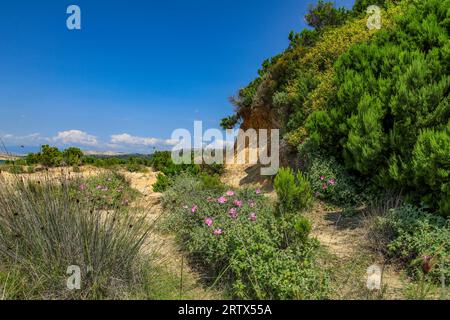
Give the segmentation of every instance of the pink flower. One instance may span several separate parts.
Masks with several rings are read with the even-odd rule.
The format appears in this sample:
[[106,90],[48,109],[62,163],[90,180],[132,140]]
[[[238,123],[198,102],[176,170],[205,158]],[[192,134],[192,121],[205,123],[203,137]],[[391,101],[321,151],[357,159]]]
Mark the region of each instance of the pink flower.
[[320,178],[321,181],[324,181],[325,179],[324,175],[323,177],[322,175]]
[[329,179],[328,181],[329,185],[335,185],[336,183],[334,179]]
[[222,198],[221,196],[218,200],[219,203],[223,204],[227,203],[227,198],[226,198],[222,196]]
[[196,213],[198,209],[198,206],[197,205],[193,205],[191,209],[192,214],[193,213]]
[[261,194],[262,192],[260,188],[259,188],[257,189],[256,189],[255,193],[257,194]]
[[204,223],[209,227],[211,227],[213,223],[213,219],[211,218],[205,218]]
[[325,183],[322,187],[323,190],[327,190],[328,187]]
[[236,208],[232,208],[231,210],[230,208],[229,214],[232,219],[236,219],[237,217],[237,210]]
[[255,202],[251,200],[250,199],[249,204],[250,208],[254,208],[255,206]]
[[234,196],[235,192],[234,194],[234,191],[230,190],[226,192],[226,195],[229,196]]
[[87,188],[85,184],[82,184],[79,186],[80,190],[85,190]]
[[235,200],[234,202],[234,206],[235,205],[239,207],[242,207],[242,201],[238,200]]
[[249,220],[254,222],[255,221],[257,220],[257,216],[256,213],[251,213],[249,216]]
[[102,190],[103,188],[103,186],[99,185],[95,188],[98,190]]
[[222,235],[223,232],[222,229],[215,229],[214,231],[214,235],[216,235],[217,236]]

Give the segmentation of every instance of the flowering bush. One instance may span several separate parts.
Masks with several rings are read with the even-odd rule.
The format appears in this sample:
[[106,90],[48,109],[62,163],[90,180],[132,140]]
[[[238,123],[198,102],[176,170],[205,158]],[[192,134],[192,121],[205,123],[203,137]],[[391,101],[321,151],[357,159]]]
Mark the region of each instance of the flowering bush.
[[[178,235],[179,240],[196,261],[229,289],[231,296],[242,299],[302,299],[325,298],[328,290],[326,274],[315,263],[314,255],[318,245],[316,241],[308,238],[308,226],[300,223],[299,228],[304,231],[302,241],[286,247],[282,222],[274,214],[274,208],[259,189],[226,190],[222,193],[202,189],[200,180],[194,177],[185,175],[177,178],[172,188],[164,194],[163,204],[169,215],[166,222],[167,227]],[[196,208],[195,213],[190,209]]]
[[123,206],[129,205],[131,201],[135,199],[138,193],[131,188],[123,176],[113,173],[108,173],[97,176],[91,177],[78,184],[72,184],[72,196],[79,202],[83,201],[93,203],[99,209],[114,209]]
[[367,200],[368,196],[363,192],[365,185],[363,182],[348,174],[344,167],[333,158],[319,155],[311,155],[310,164],[308,168],[308,174],[314,194],[317,198],[319,198],[330,201],[336,204],[346,206],[351,206],[359,204]]

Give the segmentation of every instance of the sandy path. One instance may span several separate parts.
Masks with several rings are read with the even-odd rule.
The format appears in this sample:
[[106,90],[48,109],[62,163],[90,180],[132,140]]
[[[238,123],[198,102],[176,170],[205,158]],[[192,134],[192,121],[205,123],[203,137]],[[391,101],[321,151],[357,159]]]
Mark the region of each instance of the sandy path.
[[316,203],[313,209],[305,214],[313,224],[312,236],[317,238],[320,242],[331,254],[335,256],[335,263],[343,268],[343,279],[339,294],[340,298],[347,299],[351,299],[355,298],[360,299],[364,297],[367,278],[366,269],[372,265],[379,265],[383,270],[382,286],[384,286],[383,299],[399,299],[403,298],[403,291],[404,283],[402,282],[400,273],[392,265],[386,264],[382,256],[378,256],[368,249],[367,242],[367,229],[366,218],[363,213],[352,216],[345,216],[342,211],[334,211],[326,210],[321,203]]

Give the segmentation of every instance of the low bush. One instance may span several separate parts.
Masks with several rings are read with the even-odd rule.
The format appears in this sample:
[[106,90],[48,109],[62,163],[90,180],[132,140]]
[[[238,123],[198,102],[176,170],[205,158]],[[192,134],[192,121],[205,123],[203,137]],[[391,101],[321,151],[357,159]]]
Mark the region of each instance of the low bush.
[[443,275],[448,283],[450,280],[450,221],[438,216],[429,214],[424,210],[408,204],[399,208],[390,210],[388,214],[376,218],[370,233],[372,239],[380,239],[373,244],[374,248],[381,251],[389,257],[401,261],[407,265],[411,275],[416,275],[416,270],[425,268],[426,273],[439,284]]
[[335,158],[314,154],[308,159],[309,164],[307,170],[312,189],[316,197],[345,207],[354,206],[368,201],[370,197],[366,191],[366,183],[348,173],[344,166],[339,163]]
[[111,172],[88,178],[84,181],[80,181],[78,185],[74,183],[71,184],[72,194],[73,197],[79,200],[83,199],[92,203],[95,203],[97,207],[104,209],[114,209],[122,206],[126,206],[137,197],[138,192],[130,187],[128,183],[122,175]]
[[155,192],[164,192],[172,185],[175,178],[180,175],[186,173],[197,176],[200,175],[205,187],[210,187],[214,189],[222,188],[219,177],[224,171],[224,166],[220,164],[214,164],[210,165],[204,164],[199,165],[194,163],[188,164],[175,164],[172,160],[170,152],[156,152],[153,157],[153,161],[152,166],[155,171],[160,171],[160,174],[158,174],[156,183],[152,186]]
[[261,193],[260,190],[246,189],[237,191],[229,190],[223,193],[202,188],[201,179],[187,175],[181,175],[175,179],[173,186],[164,194],[163,203],[166,211],[170,213],[165,224],[171,231],[175,231],[179,240],[194,260],[215,279],[229,290],[231,297],[242,299],[318,299],[327,297],[328,287],[328,279],[325,272],[315,262],[315,253],[319,243],[307,236],[310,230],[307,223],[298,221],[298,229],[302,236],[301,240],[289,246],[285,246],[285,234],[281,220],[275,216],[273,207]]

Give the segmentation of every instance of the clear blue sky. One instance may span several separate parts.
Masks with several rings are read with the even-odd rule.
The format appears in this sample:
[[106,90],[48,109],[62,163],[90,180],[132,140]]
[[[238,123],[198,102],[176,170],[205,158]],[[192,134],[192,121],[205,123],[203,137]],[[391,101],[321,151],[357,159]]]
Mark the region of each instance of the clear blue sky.
[[[32,0],[3,1],[0,11],[0,135],[12,149],[18,145],[35,146],[45,141],[61,146],[77,144],[86,149],[103,149],[116,148],[125,151],[141,151],[170,137],[172,131],[177,128],[193,129],[193,120],[203,120],[206,127],[217,128],[221,118],[233,112],[228,98],[254,78],[263,60],[280,52],[288,45],[287,37],[290,30],[299,31],[305,27],[303,17],[311,0],[167,0],[163,1],[111,0]],[[82,14],[82,31],[69,31],[66,27],[66,9],[71,4],[79,4]],[[353,0],[337,0],[337,5],[351,7]]]

